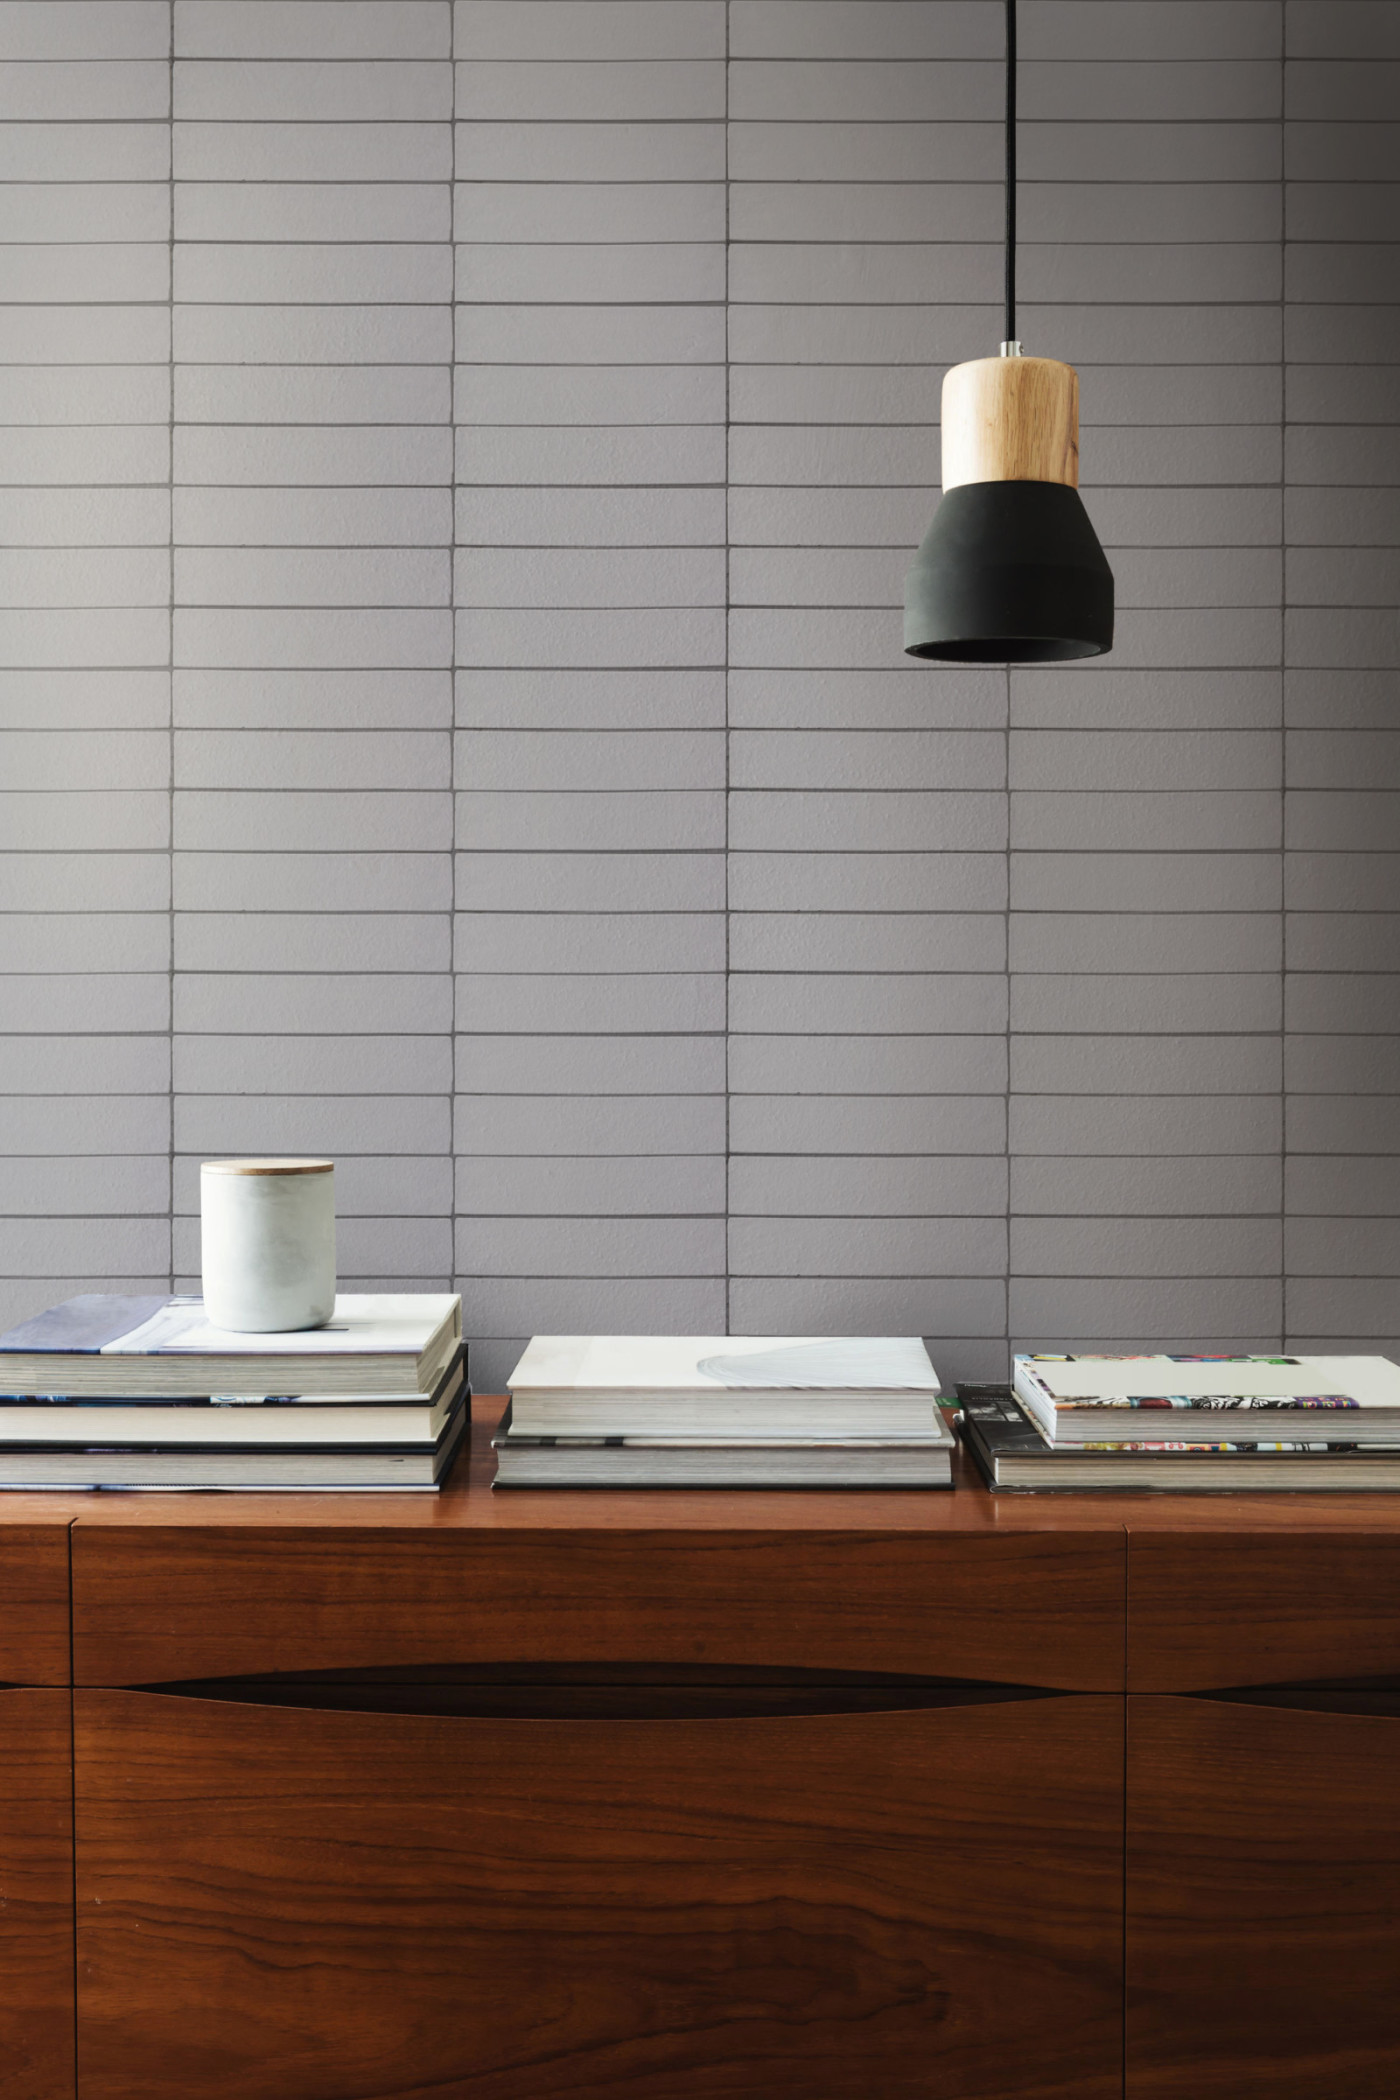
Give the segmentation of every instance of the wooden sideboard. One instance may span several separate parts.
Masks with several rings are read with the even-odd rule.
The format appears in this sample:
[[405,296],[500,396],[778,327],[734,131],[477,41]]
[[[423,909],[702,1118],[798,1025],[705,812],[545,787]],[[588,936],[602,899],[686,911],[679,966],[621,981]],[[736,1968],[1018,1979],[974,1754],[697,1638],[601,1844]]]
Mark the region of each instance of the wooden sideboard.
[[1378,1498],[992,1497],[966,1477],[955,1494],[490,1493],[492,1402],[479,1402],[472,1458],[441,1497],[1,1497],[0,2074],[7,2100],[68,2100],[82,2100],[509,2100],[940,2096],[938,2100],[1348,2100],[1400,2091],[1400,1506]]
[[0,1496],[0,1836],[0,2091],[19,2100],[50,2100],[73,2091],[74,2052],[73,1884],[70,1647],[69,1527],[75,1503]]

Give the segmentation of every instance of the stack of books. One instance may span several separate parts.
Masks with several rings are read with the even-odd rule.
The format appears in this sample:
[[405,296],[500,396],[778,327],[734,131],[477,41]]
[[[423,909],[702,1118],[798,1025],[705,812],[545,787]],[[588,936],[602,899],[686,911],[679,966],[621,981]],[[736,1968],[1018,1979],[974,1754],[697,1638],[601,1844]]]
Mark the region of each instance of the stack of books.
[[331,1322],[319,1329],[279,1333],[233,1333],[212,1328],[197,1297],[77,1296],[0,1336],[0,1488],[432,1490],[442,1482],[471,1419],[459,1296],[444,1294],[346,1295],[338,1296]]
[[539,1337],[532,1339],[510,1382],[511,1402],[495,1440],[497,1486],[858,1487],[949,1488],[953,1440],[936,1403],[940,1385],[919,1338]]
[[1205,1490],[1392,1490],[1400,1488],[1400,1367],[1379,1356],[1158,1355],[1126,1356],[1028,1354],[1015,1356],[1011,1386],[959,1386],[965,1442],[991,1486],[1006,1488]]

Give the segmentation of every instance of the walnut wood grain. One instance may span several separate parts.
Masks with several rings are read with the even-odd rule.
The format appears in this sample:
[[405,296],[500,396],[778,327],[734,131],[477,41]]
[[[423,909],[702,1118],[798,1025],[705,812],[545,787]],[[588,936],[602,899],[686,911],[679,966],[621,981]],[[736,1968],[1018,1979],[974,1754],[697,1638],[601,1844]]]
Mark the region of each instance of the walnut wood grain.
[[[632,1660],[894,1668],[1108,1690],[1123,1684],[1109,1565],[1130,1535],[1138,1569],[1134,1624],[1138,1689],[1186,1689],[1239,1683],[1262,1668],[1256,1632],[1271,1620],[1284,1629],[1266,1669],[1288,1678],[1389,1668],[1395,1652],[1383,1590],[1345,1571],[1400,1547],[1400,1498],[1376,1496],[990,1496],[960,1459],[957,1492],[492,1492],[490,1438],[502,1403],[477,1397],[470,1455],[442,1496],[99,1496],[80,1501],[72,1548],[83,1577],[75,1627],[83,1682],[112,1683],[383,1663]],[[1336,1660],[1326,1599],[1346,1595],[1334,1621],[1346,1652]],[[1251,1609],[1234,1609],[1237,1571]],[[919,1621],[911,1651],[903,1638],[913,1613]],[[1247,1575],[1257,1554],[1263,1590]],[[1315,1600],[1323,1617],[1306,1633]]]
[[434,2100],[735,2100],[891,2100],[942,2093],[970,2100],[1109,2100],[1120,2093],[1121,1700],[1055,1698],[987,1708],[798,1719],[599,1723],[431,1719],[251,1709],[137,1693],[78,1693],[81,2090],[85,2100],[377,2100],[430,2093]]
[[69,1527],[65,1521],[0,1523],[0,1681],[39,1685],[68,1684],[70,1676],[69,1593]]
[[1122,1688],[1122,1539],[1109,1536],[938,1538],[912,1534],[617,1531],[510,1533],[294,1530],[221,1526],[212,1531],[97,1528],[75,1536],[75,1653],[79,1682],[116,1685],[299,1669],[510,1662],[589,1663],[604,1661],[884,1670],[1079,1689]]
[[1129,1698],[1127,1904],[1127,2100],[1394,2100],[1400,2075],[1400,1720],[1299,1712],[1184,1698],[1137,1696]]
[[1181,1533],[1133,1531],[1129,1536],[1129,1686],[1136,1691],[1187,1691],[1327,1678],[1386,1675],[1400,1671],[1400,1531],[1335,1532],[1300,1524],[1294,1528],[1244,1533],[1227,1529]]
[[0,1690],[0,2089],[8,2100],[71,2100],[74,2083],[70,1696],[66,1689],[24,1687]]
[[104,1499],[73,1527],[74,1639],[79,1682],[115,1686],[273,1671],[460,1664],[636,1662],[896,1671],[1088,1690],[1122,1689],[1124,1552],[1121,1523],[1088,1511],[1080,1522],[1001,1528],[989,1497],[972,1494],[594,1493],[492,1492],[489,1437],[500,1403],[474,1401],[472,1464],[442,1497],[279,1498],[198,1496]]

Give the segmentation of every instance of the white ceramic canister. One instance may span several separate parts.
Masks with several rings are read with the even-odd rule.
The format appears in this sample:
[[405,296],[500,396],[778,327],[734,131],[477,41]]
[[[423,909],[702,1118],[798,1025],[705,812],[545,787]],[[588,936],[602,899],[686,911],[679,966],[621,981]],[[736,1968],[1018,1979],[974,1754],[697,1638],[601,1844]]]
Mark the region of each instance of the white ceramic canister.
[[205,1310],[213,1326],[236,1332],[275,1332],[324,1326],[334,1310],[336,1290],[335,1215],[333,1161],[312,1159],[247,1159],[204,1162],[201,1168],[202,1267]]

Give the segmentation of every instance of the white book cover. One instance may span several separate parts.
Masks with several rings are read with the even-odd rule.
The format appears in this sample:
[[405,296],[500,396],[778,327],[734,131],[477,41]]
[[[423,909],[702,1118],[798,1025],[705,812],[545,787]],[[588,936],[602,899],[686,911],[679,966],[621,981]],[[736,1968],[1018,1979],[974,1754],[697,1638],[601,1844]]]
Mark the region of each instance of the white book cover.
[[508,1382],[513,1394],[580,1391],[628,1394],[787,1391],[938,1394],[939,1383],[921,1337],[779,1337],[535,1336]]
[[1295,1400],[1335,1399],[1362,1408],[1400,1408],[1400,1367],[1381,1356],[1176,1357],[1166,1355],[1120,1356],[1017,1354],[1015,1371],[1057,1406],[1130,1405],[1132,1401]]
[[351,1294],[338,1294],[330,1322],[316,1329],[257,1333],[227,1331],[214,1327],[205,1317],[202,1299],[172,1300],[141,1325],[102,1346],[101,1355],[144,1355],[184,1353],[227,1356],[365,1354],[420,1356],[444,1322],[456,1318],[457,1294]]

